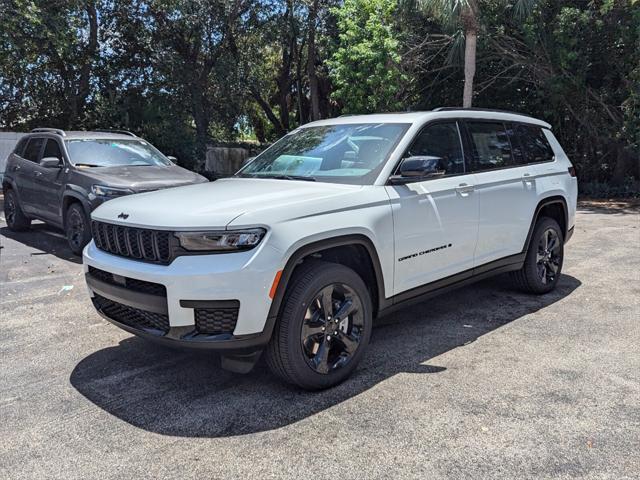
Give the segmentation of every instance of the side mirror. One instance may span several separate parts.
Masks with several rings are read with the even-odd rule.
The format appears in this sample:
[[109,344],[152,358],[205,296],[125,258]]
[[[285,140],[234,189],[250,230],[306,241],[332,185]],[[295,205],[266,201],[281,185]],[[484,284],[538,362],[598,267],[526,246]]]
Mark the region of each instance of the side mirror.
[[175,163],[179,162],[178,161],[177,157],[173,156],[167,156],[165,157],[171,161],[171,162]]
[[443,158],[434,156],[412,156],[402,160],[399,170],[399,175],[395,175],[390,178],[391,183],[398,184],[409,183],[435,177],[443,176],[446,172],[442,167]]
[[60,168],[62,167],[62,163],[61,159],[54,157],[46,157],[42,159],[41,158],[40,165],[41,167],[48,168]]

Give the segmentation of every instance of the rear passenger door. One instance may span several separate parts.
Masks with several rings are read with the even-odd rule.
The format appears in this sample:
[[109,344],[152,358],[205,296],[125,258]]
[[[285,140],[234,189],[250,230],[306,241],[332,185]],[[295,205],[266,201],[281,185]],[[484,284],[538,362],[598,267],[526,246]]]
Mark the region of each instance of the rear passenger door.
[[402,185],[386,185],[386,189],[391,201],[394,226],[395,261],[394,278],[394,294],[398,294],[473,268],[473,259],[477,236],[478,198],[474,191],[474,176],[466,169],[464,152],[457,120],[430,123],[423,128],[403,156],[432,156],[440,158],[440,165],[443,175]]
[[25,213],[34,214],[40,217],[41,213],[39,210],[38,205],[34,203],[36,196],[34,181],[34,174],[36,166],[40,159],[45,139],[40,137],[30,137],[20,159],[17,163],[16,180],[21,207]]
[[516,125],[499,121],[465,120],[466,136],[471,154],[471,167],[476,179],[476,190],[479,201],[479,216],[478,239],[475,254],[475,267],[522,252],[537,202],[534,170],[525,161],[524,152],[515,131]]

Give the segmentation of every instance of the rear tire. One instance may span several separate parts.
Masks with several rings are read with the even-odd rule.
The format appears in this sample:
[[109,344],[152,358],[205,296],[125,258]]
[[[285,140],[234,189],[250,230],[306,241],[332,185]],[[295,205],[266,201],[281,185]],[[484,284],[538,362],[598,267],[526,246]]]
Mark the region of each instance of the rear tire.
[[338,384],[350,376],[363,356],[370,338],[372,327],[372,308],[370,296],[366,285],[357,273],[343,265],[318,261],[307,261],[299,268],[290,282],[291,290],[286,293],[281,313],[266,351],[266,360],[272,372],[284,380],[307,390],[325,389]]
[[82,255],[82,251],[87,244],[91,239],[91,234],[89,220],[82,206],[78,203],[72,203],[67,210],[65,221],[65,232],[68,242],[70,248],[73,253],[78,256]]
[[5,190],[4,201],[4,213],[5,219],[10,230],[15,231],[23,231],[29,228],[31,224],[31,220],[24,214],[19,204],[18,198],[15,192],[11,188]]
[[513,272],[512,277],[517,287],[526,293],[543,294],[551,291],[555,288],[561,274],[564,252],[564,238],[561,228],[554,219],[547,217],[540,217],[536,223],[523,266],[519,271]]

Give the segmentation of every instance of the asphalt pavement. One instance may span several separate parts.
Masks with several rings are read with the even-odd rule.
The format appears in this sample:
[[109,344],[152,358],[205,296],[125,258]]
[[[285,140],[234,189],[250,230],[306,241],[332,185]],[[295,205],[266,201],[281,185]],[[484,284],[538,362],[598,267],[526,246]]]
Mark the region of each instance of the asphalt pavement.
[[222,371],[216,356],[169,350],[147,343],[105,322],[93,310],[84,283],[80,259],[72,255],[60,233],[39,223],[26,233],[11,233],[0,220],[0,479],[225,478],[393,479],[482,478],[640,478],[640,212],[620,205],[592,204],[579,211],[575,235],[566,248],[564,272],[556,291],[545,296],[529,296],[513,290],[508,275],[484,281],[392,314],[377,323],[367,355],[354,376],[338,387],[319,393],[308,393],[278,382],[262,363],[247,376]]

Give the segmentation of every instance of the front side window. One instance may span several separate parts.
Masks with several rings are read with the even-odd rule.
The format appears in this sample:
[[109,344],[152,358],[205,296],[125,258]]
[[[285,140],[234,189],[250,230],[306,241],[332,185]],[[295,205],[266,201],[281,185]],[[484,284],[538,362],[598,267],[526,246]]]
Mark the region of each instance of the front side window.
[[30,138],[22,156],[24,158],[30,161],[35,162],[39,162],[39,156],[44,140],[43,138]]
[[472,143],[474,171],[482,171],[507,167],[515,165],[512,153],[511,144],[504,125],[502,122],[478,122],[468,121],[466,124]]
[[56,158],[60,161],[62,161],[62,154],[59,145],[57,141],[52,139],[48,139],[43,153],[41,158]]
[[465,172],[464,158],[457,123],[455,122],[447,122],[428,126],[420,132],[407,152],[404,157],[417,156],[429,156],[438,158],[439,167],[438,170],[444,171],[446,175],[460,174]]
[[408,128],[409,124],[343,124],[301,128],[285,136],[237,173],[238,177],[315,180],[332,183],[356,184],[360,185],[373,184],[392,151]]
[[82,167],[143,166],[168,166],[172,163],[160,152],[147,142],[137,139],[126,140],[122,139],[74,139],[66,141],[67,150],[72,164]]

